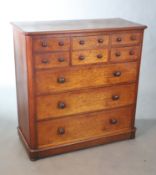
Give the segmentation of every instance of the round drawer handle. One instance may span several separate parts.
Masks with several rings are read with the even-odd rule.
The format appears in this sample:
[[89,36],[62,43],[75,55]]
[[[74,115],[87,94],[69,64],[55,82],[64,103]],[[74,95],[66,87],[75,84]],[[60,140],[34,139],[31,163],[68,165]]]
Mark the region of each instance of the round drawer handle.
[[42,62],[44,64],[48,64],[49,62],[49,60],[47,59],[42,59],[41,63]]
[[121,53],[119,51],[114,54],[118,57],[121,56]]
[[61,57],[59,58],[58,59],[59,62],[64,62],[66,60],[62,57]]
[[65,128],[61,127],[59,127],[57,131],[58,134],[61,135],[65,134]]
[[60,109],[64,109],[66,106],[64,102],[59,102],[58,105],[59,110]]
[[103,43],[105,41],[103,39],[99,38],[98,41],[98,43]]
[[116,41],[119,42],[123,41],[122,40],[122,38],[121,37],[117,37]]
[[134,35],[133,35],[129,38],[133,41],[137,40],[136,39],[136,36]]
[[48,45],[46,41],[42,41],[42,47],[47,47]]
[[130,50],[129,53],[129,55],[134,55],[135,54],[134,50]]
[[119,122],[115,119],[110,119],[110,124],[117,124]]
[[80,45],[84,45],[85,43],[85,41],[84,40],[80,40],[79,43]]
[[64,46],[64,42],[63,41],[59,41],[58,45],[60,46]]
[[57,80],[58,83],[65,83],[65,78],[63,77],[59,77]]
[[120,71],[116,71],[112,74],[116,77],[120,77],[121,76],[121,72]]
[[98,58],[100,59],[104,56],[102,54],[98,54],[97,57]]
[[113,95],[112,98],[112,100],[118,100],[120,97],[117,95]]
[[85,58],[85,56],[81,55],[79,56],[79,60],[84,60]]

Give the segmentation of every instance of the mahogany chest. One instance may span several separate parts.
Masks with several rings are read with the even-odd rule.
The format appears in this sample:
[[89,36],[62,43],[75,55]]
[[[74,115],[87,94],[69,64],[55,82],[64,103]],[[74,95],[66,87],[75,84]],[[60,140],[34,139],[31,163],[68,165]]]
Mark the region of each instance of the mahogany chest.
[[24,144],[29,155],[32,160],[44,157],[107,143],[122,140],[135,138],[135,115],[141,54],[143,39],[143,33],[146,26],[127,21],[122,19],[118,18],[114,19],[79,20],[39,22],[13,22],[16,76],[18,111],[18,132],[21,139]]

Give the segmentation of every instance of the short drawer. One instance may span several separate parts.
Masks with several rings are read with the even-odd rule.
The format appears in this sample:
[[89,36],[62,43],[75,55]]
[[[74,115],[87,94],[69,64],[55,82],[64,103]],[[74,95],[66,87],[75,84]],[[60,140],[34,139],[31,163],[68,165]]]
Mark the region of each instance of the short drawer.
[[134,46],[132,47],[127,47],[119,48],[121,47],[116,48],[112,48],[111,51],[111,56],[110,60],[114,62],[127,61],[131,61],[132,59],[132,61],[136,60],[140,58],[140,53],[141,51],[139,46]]
[[36,36],[33,40],[33,50],[37,52],[52,51],[65,51],[69,50],[70,46],[70,41],[69,37],[56,37],[42,36],[44,37],[40,36],[42,37],[37,37],[36,39]]
[[77,51],[73,51],[72,54],[72,65],[79,65],[88,64],[99,63],[103,63],[107,62],[108,58],[108,49],[99,49],[97,50],[93,50]]
[[63,69],[39,71],[36,71],[36,93],[39,94],[50,93],[55,92],[59,92],[63,91],[76,89],[90,87],[95,87],[109,85],[127,82],[134,82],[136,81],[137,73],[137,69],[138,63],[136,62],[132,62],[128,63],[121,63],[109,65],[103,65],[105,66],[100,65],[96,66],[85,66],[81,67],[81,69],[78,67],[68,67]]
[[57,67],[61,67],[68,66],[69,64],[69,52],[58,52],[56,53],[45,53],[35,54],[34,59],[35,57],[35,68],[38,69],[43,69]]
[[124,132],[124,130],[129,129],[130,131],[131,127],[131,123],[133,115],[133,107],[129,106],[131,107],[126,107],[112,110],[86,114],[81,115],[77,115],[73,117],[69,117],[58,119],[51,120],[40,122],[37,123],[38,137],[38,147],[51,146],[59,145],[61,144],[72,143],[83,140],[101,137],[107,135],[112,135],[116,132],[120,131]]
[[138,32],[134,32],[134,33],[132,32],[128,32],[130,33],[122,33],[112,34],[111,39],[111,44],[114,45],[129,44],[139,44],[137,43],[141,42],[141,40],[142,34]]
[[99,35],[97,36],[84,36],[76,37],[72,37],[72,49],[75,50],[86,49],[95,48],[99,48],[103,47],[108,46],[109,40],[109,35]]
[[43,119],[57,117],[65,116],[75,114],[86,112],[97,111],[97,110],[108,109],[116,107],[133,104],[135,101],[135,93],[136,85],[134,84],[130,84],[128,85],[120,85],[111,87],[101,88],[90,89],[78,91],[73,91],[69,92],[50,95],[40,96],[38,96],[36,100],[37,108],[37,116],[38,120]]

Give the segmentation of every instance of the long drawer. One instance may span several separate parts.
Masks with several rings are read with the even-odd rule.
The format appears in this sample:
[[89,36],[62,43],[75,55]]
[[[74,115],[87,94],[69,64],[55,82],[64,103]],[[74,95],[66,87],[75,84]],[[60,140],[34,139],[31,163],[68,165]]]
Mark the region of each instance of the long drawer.
[[92,138],[99,137],[103,136],[107,134],[114,134],[114,132],[118,132],[119,130],[130,129],[131,127],[131,123],[133,115],[133,107],[129,106],[131,107],[127,107],[111,110],[94,113],[85,114],[81,115],[77,115],[73,117],[69,117],[58,119],[51,120],[40,122],[37,123],[38,143],[39,147],[50,146],[54,146],[56,145],[70,143]]
[[78,67],[73,68],[73,67],[61,69],[53,70],[37,71],[36,74],[36,93],[39,94],[50,93],[55,92],[59,92],[63,91],[76,89],[90,87],[94,87],[106,85],[110,85],[119,83],[130,82],[135,82],[137,77],[137,69],[138,63],[136,62],[132,62],[130,63],[122,63],[103,66],[99,65],[100,66],[85,66],[81,67],[81,69]]
[[132,104],[135,102],[135,93],[136,85],[134,84],[130,84],[126,85],[120,85],[111,87],[90,89],[79,91],[73,91],[69,92],[50,95],[38,96],[36,100],[37,100],[36,105],[37,103],[37,116],[38,120],[50,118],[57,117],[65,116],[75,114],[100,110],[113,108]]

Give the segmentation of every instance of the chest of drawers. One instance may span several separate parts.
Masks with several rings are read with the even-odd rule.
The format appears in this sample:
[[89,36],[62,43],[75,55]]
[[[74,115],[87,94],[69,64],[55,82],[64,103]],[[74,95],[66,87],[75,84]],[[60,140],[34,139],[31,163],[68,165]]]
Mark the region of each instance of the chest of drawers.
[[135,134],[135,115],[141,54],[143,39],[143,33],[146,26],[138,24],[117,18],[117,19],[78,20],[74,21],[29,22],[21,22],[13,23],[14,35],[15,64],[16,68],[17,97],[18,105],[18,133],[31,159],[36,159],[52,155],[80,149],[102,144],[121,140],[134,138]]

